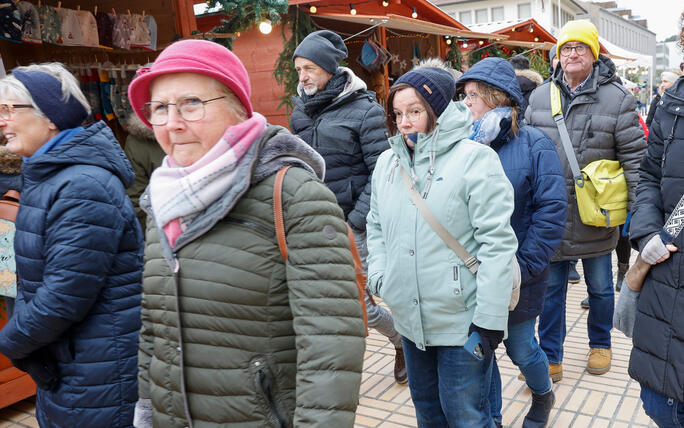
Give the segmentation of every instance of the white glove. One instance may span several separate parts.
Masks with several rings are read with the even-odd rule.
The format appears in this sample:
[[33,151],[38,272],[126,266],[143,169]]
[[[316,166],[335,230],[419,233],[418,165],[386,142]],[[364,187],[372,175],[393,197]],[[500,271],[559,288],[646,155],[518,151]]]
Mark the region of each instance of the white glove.
[[625,336],[631,338],[633,333],[637,309],[637,305],[640,292],[633,291],[625,283],[621,289],[617,304],[614,311],[613,320],[613,326],[625,334]]
[[134,412],[134,417],[133,424],[135,428],[153,428],[153,407],[150,399],[139,399],[136,404]]
[[670,252],[660,238],[659,234],[656,234],[648,241],[642,250],[640,254],[642,259],[649,264],[653,265],[657,263],[661,258],[665,256],[669,256]]

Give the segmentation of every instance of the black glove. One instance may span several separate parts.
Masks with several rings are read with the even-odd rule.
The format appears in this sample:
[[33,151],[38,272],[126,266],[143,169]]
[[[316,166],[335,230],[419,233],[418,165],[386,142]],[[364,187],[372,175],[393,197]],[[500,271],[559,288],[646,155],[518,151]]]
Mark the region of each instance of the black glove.
[[492,330],[485,329],[471,323],[468,332],[469,337],[473,331],[477,331],[479,333],[484,354],[487,360],[491,358],[494,352],[502,341],[504,336],[504,331]]
[[17,368],[28,373],[40,389],[48,391],[53,390],[57,385],[59,381],[57,366],[53,357],[45,350],[41,349],[31,354],[27,357],[22,359],[15,359],[11,360],[12,364]]

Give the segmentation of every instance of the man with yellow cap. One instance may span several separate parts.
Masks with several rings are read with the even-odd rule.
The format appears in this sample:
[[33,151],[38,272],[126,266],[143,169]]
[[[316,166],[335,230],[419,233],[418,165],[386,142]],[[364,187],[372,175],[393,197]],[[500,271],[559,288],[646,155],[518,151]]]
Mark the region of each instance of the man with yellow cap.
[[586,370],[596,376],[608,372],[611,366],[611,332],[614,306],[611,254],[617,243],[619,232],[616,227],[594,227],[582,223],[577,206],[572,173],[551,108],[551,84],[559,88],[563,115],[574,153],[580,169],[592,162],[601,159],[619,160],[624,170],[629,192],[629,207],[635,199],[634,192],[639,179],[638,170],[646,145],[643,131],[638,122],[635,99],[626,88],[619,83],[612,60],[600,54],[597,28],[587,20],[569,21],[560,31],[556,49],[560,64],[555,70],[550,81],[540,86],[532,93],[525,117],[527,123],[543,130],[554,142],[564,168],[569,202],[565,233],[562,242],[553,257],[549,270],[549,280],[544,309],[540,316],[539,331],[540,343],[550,362],[550,375],[555,382],[562,378],[563,344],[566,332],[565,318],[566,297],[570,260],[582,259],[590,306],[588,320],[589,354]]

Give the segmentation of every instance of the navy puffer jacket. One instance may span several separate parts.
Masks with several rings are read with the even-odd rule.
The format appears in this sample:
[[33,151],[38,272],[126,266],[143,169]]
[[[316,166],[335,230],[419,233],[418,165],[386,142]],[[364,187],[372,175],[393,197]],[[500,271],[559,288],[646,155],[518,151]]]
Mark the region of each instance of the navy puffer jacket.
[[[668,259],[653,266],[646,277],[639,299],[633,334],[633,345],[628,370],[631,377],[661,394],[680,402],[684,402],[684,233],[680,233],[673,243],[679,250],[672,253]],[[665,91],[657,107],[649,134],[647,155],[643,158],[640,169],[640,180],[636,190],[637,198],[633,208],[630,230],[631,244],[640,251],[651,237],[660,232],[663,226],[684,193],[684,77],[680,77],[671,88]]]
[[[522,126],[514,137],[511,132],[511,118],[501,120],[501,131],[489,145],[498,154],[504,170],[514,189],[515,203],[511,223],[518,241],[517,258],[521,268],[522,280],[520,299],[514,311],[509,313],[509,326],[537,317],[541,313],[548,281],[548,268],[552,255],[560,243],[564,230],[567,212],[567,196],[562,168],[554,144],[544,132],[531,126]],[[467,81],[477,80],[501,90],[517,103],[524,101],[516,75],[508,62],[500,58],[488,58],[475,64],[457,81],[460,87]]]
[[140,318],[143,240],[139,224],[125,189],[134,179],[131,166],[109,128],[102,122],[97,122],[43,154],[25,161],[22,169],[24,184],[16,226],[15,246],[19,288],[14,315],[0,333],[0,352],[12,359],[23,359],[32,354],[41,354],[57,363],[59,385],[52,391],[38,390],[36,412],[41,427],[73,428],[78,427],[130,427],[137,398],[137,349]]

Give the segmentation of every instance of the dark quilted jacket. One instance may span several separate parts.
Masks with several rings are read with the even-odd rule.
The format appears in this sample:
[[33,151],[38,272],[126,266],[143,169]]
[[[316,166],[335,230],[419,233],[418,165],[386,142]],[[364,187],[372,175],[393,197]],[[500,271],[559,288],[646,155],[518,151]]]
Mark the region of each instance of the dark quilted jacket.
[[[150,398],[154,407],[154,426],[166,428],[208,428],[353,427],[358,398],[365,344],[363,319],[343,214],[329,189],[311,173],[296,166],[287,171],[283,187],[283,214],[289,252],[286,264],[283,260],[275,237],[273,211],[273,185],[278,167],[266,173],[260,182],[254,176],[250,188],[235,201],[228,192],[199,215],[170,249],[165,236],[156,228],[146,192],[141,198],[141,205],[148,214],[147,224],[139,369],[139,392],[141,398]],[[278,127],[270,127],[266,135],[245,154],[245,158],[259,156],[260,147],[266,140],[279,138],[283,153],[296,157],[300,145],[309,150],[307,145]],[[196,223],[205,225],[194,229]]]
[[136,380],[137,346],[140,323],[140,298],[143,246],[141,229],[124,187],[133,183],[132,169],[109,128],[99,121],[44,154],[23,163],[24,185],[16,225],[15,250],[20,287],[14,315],[0,334],[0,352],[13,359],[22,359],[39,349],[47,349],[46,354],[57,362],[60,380],[58,387],[52,391],[38,390],[36,414],[41,427],[131,427],[137,397]]
[[[629,373],[631,377],[652,389],[679,402],[684,402],[684,233],[680,233],[673,243],[680,250],[675,252],[664,262],[654,265],[647,276],[639,300],[633,336],[633,347],[629,364]],[[642,162],[636,202],[633,209],[630,231],[631,243],[640,250],[653,235],[658,233],[684,193],[684,78],[680,78],[664,94],[658,105],[649,133],[648,151]]]
[[365,230],[366,219],[369,209],[371,185],[370,180],[378,156],[389,147],[387,141],[384,109],[377,103],[375,93],[367,90],[365,84],[349,71],[348,87],[328,106],[324,108],[313,118],[308,115],[300,98],[294,97],[295,108],[292,113],[290,124],[292,131],[319,152],[325,160],[326,166],[325,182],[333,192],[348,221],[355,229]]
[[[565,121],[580,169],[592,162],[601,159],[618,160],[624,169],[629,191],[630,207],[635,198],[634,192],[639,178],[638,168],[646,149],[643,127],[639,123],[636,111],[636,100],[625,87],[618,83],[614,65],[610,59],[602,56],[596,61],[591,75],[579,94],[571,99],[563,82],[563,70],[558,66],[553,77],[561,92]],[[564,152],[558,129],[551,113],[550,98],[550,81],[538,87],[531,95],[529,105],[525,114],[526,123],[544,131],[554,142],[565,173],[568,202],[568,213],[563,240],[553,257],[554,261],[595,257],[612,252],[616,245],[619,231],[614,227],[609,228],[588,226],[582,223],[578,212],[571,170]]]

